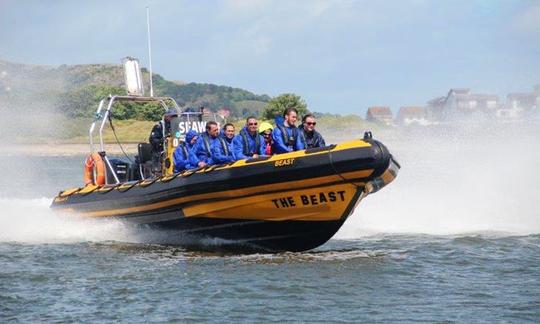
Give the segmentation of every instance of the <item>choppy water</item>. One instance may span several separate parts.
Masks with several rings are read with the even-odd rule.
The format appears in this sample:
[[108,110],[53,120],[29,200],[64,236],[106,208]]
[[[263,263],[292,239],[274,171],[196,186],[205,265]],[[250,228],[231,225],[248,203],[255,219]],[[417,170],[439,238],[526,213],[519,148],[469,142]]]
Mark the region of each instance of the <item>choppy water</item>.
[[95,242],[34,244],[4,243],[0,245],[1,312],[4,319],[27,321],[166,321],[189,320],[220,321],[403,321],[408,320],[482,322],[538,320],[540,315],[540,264],[540,235],[514,237],[484,237],[480,235],[448,237],[382,235],[358,240],[335,240],[315,252],[271,255],[218,255],[187,252],[179,248],[107,241]]
[[142,233],[136,233],[117,222],[94,222],[58,218],[48,210],[50,199],[58,190],[81,183],[81,157],[0,157],[0,166],[6,171],[0,186],[0,322],[71,321],[189,321],[298,321],[401,322],[405,321],[510,322],[540,322],[540,212],[536,209],[540,176],[535,171],[540,161],[539,133],[521,130],[518,137],[491,131],[483,137],[410,134],[383,138],[403,166],[396,182],[364,201],[334,239],[313,252],[242,255],[201,253],[176,247],[146,244]]

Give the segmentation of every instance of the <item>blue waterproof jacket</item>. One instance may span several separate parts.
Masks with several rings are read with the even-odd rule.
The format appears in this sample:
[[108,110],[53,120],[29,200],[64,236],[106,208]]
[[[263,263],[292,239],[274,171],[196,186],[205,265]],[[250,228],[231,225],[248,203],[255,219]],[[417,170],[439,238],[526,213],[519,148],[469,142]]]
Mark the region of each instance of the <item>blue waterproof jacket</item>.
[[220,132],[220,136],[225,140],[226,140],[229,145],[232,145],[232,141],[234,137],[232,138],[230,138],[226,137],[225,132],[223,129]]
[[190,143],[193,137],[200,135],[194,130],[190,130],[186,135],[185,142],[182,142],[178,145],[173,154],[174,172],[178,173],[183,171],[187,169],[191,169],[197,167],[189,163],[194,159],[191,157],[192,151],[192,146]]
[[265,142],[264,137],[257,133],[253,136],[248,132],[247,127],[243,127],[239,134],[234,137],[232,147],[234,152],[234,156],[236,160],[247,159],[251,158],[254,154],[261,155],[265,155]]
[[306,132],[304,128],[300,126],[299,131],[299,135],[301,139],[303,144],[306,149],[311,148],[315,148],[322,147],[326,146],[325,142],[321,134],[315,130],[314,131],[310,133]]
[[219,136],[215,138],[210,137],[207,132],[203,132],[197,140],[192,149],[191,159],[190,163],[196,167],[199,162],[205,162],[207,165],[220,164],[234,161],[234,158],[227,142]]
[[177,173],[181,172],[187,169],[192,169],[193,167],[190,162],[191,160],[191,156],[190,158],[191,151],[188,146],[189,146],[186,142],[181,142],[176,148],[173,154],[173,156],[174,172]]
[[226,137],[219,137],[214,140],[212,147],[212,156],[213,164],[222,164],[236,161],[235,160],[234,155],[232,149],[232,145],[228,142]]
[[[292,126],[286,127],[282,122],[281,124],[277,124],[272,133],[273,143],[273,150],[275,154],[279,154],[306,149],[300,137],[299,130],[296,126]],[[285,130],[286,134],[283,134]]]

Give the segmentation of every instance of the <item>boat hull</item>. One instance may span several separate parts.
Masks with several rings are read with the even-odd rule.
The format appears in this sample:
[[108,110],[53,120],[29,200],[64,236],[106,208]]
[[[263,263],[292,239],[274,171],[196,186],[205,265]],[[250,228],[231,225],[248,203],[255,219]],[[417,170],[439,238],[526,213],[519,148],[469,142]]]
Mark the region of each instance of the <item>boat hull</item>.
[[160,243],[180,245],[189,249],[217,251],[252,252],[268,252],[272,253],[286,251],[297,252],[313,249],[327,242],[339,229],[343,225],[344,219],[329,221],[282,221],[278,222],[272,221],[266,221],[219,219],[212,219],[195,217],[193,218],[182,218],[164,222],[154,223],[147,227],[151,229],[159,230],[159,234],[152,238],[153,243]]

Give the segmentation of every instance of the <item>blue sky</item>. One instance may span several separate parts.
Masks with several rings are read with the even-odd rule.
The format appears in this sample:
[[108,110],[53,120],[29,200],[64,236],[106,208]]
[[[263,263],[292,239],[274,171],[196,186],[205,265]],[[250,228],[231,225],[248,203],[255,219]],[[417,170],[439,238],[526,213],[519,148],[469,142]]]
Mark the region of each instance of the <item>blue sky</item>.
[[312,111],[364,114],[369,105],[389,105],[395,110],[404,105],[422,105],[431,98],[445,94],[451,87],[470,87],[476,92],[503,95],[509,92],[526,92],[540,82],[540,1],[427,1],[421,0],[399,1],[247,1],[22,1],[0,0],[0,59],[24,63],[56,65],[62,64],[117,63],[126,55],[138,57],[146,67],[148,60],[146,45],[146,5],[151,7],[153,70],[171,80],[212,83],[244,88],[259,94],[275,95],[292,91],[302,96]]

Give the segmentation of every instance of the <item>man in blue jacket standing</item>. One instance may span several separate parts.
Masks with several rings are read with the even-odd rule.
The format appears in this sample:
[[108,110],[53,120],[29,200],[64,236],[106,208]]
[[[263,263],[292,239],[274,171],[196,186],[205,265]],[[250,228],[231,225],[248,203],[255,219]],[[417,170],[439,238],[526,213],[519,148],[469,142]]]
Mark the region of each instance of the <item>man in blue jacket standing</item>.
[[299,130],[295,125],[297,118],[298,112],[295,108],[291,107],[285,110],[283,115],[284,119],[282,124],[278,123],[274,129],[272,135],[274,143],[274,153],[279,154],[306,149],[299,135]]
[[264,155],[265,149],[265,142],[263,137],[258,132],[258,122],[256,118],[251,116],[247,118],[245,127],[241,130],[239,134],[234,137],[232,145],[233,146],[234,156],[236,160],[247,159],[252,158],[256,158],[261,155]]
[[219,129],[217,123],[213,121],[206,122],[206,130],[199,138],[192,149],[192,159],[191,164],[197,167],[203,167],[215,164],[220,164],[235,161],[229,146],[225,140],[219,136]]

